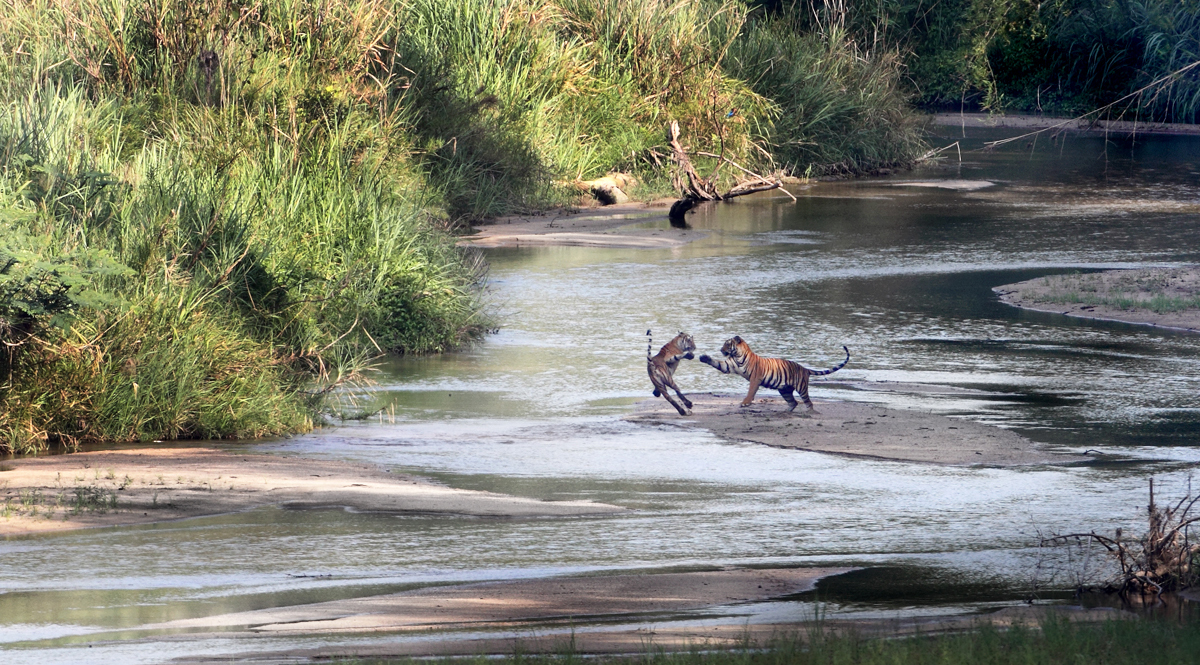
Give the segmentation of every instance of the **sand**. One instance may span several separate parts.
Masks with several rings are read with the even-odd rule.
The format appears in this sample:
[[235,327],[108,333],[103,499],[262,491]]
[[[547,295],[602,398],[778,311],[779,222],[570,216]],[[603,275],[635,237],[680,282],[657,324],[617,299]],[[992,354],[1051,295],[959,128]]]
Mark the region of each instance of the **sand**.
[[[1113,321],[1200,332],[1200,307],[1180,311],[1159,313],[1145,307],[1122,308],[1102,302],[1119,296],[1145,302],[1159,293],[1173,298],[1192,299],[1200,297],[1200,267],[1192,266],[1180,268],[1150,268],[1131,270],[1115,270],[1093,273],[1049,276],[993,288],[1004,303],[1022,308],[1089,319]],[[1053,302],[1077,294],[1084,303]]]
[[[798,616],[791,622],[749,624],[735,613],[737,605],[777,599],[813,589],[819,579],[851,570],[846,568],[795,568],[787,569],[728,569],[720,571],[568,577],[436,587],[378,596],[196,618],[142,626],[135,630],[161,633],[187,632],[178,638],[241,637],[241,653],[177,659],[176,663],[203,663],[251,660],[261,664],[358,657],[434,656],[561,652],[565,649],[594,654],[640,654],[650,650],[687,650],[692,648],[766,645],[771,639],[790,636],[805,639],[811,630],[866,635],[898,636],[974,629],[982,625],[1035,627],[1053,612],[1073,621],[1100,621],[1118,616],[1114,610],[1043,606],[1013,606],[987,614],[873,619],[822,619],[819,625],[812,623],[813,617]],[[255,651],[253,638],[310,635],[359,635],[377,633],[395,635],[388,640],[279,651],[272,641]],[[704,615],[681,613],[705,609]]]
[[173,447],[79,453],[7,460],[0,467],[0,495],[6,503],[0,513],[0,536],[101,526],[127,525],[241,511],[267,505],[281,505],[296,508],[348,507],[357,510],[396,513],[438,513],[488,517],[577,516],[621,512],[621,507],[584,501],[551,502],[484,492],[454,489],[408,475],[390,473],[377,467],[345,462],[253,454],[240,454],[209,448],[177,448]]
[[597,208],[565,211],[554,211],[539,215],[506,217],[475,228],[476,234],[460,238],[459,245],[485,248],[531,246],[574,246],[608,248],[635,248],[658,249],[678,247],[707,235],[690,229],[667,228],[651,229],[627,228],[640,223],[666,219],[668,209],[673,200],[662,200],[649,203],[628,203]]
[[979,465],[998,466],[1071,463],[1087,459],[1078,455],[1056,452],[1008,430],[974,422],[913,411],[889,409],[863,402],[814,401],[817,413],[806,417],[803,404],[789,414],[786,403],[778,396],[762,397],[766,391],[760,390],[758,399],[748,407],[739,406],[745,394],[694,393],[688,395],[695,405],[691,416],[681,416],[661,398],[639,402],[635,413],[627,418],[633,421],[705,429],[722,438],[759,443],[771,446],[873,459],[961,466]]
[[811,590],[820,578],[845,572],[850,568],[794,568],[786,569],[741,569],[701,572],[609,575],[582,577],[563,577],[424,588],[406,592],[181,620],[139,627],[145,630],[182,630],[229,629],[277,635],[302,634],[427,631],[441,629],[491,629],[509,626],[518,621],[558,622],[609,619],[622,615],[677,612],[724,605],[761,601]]

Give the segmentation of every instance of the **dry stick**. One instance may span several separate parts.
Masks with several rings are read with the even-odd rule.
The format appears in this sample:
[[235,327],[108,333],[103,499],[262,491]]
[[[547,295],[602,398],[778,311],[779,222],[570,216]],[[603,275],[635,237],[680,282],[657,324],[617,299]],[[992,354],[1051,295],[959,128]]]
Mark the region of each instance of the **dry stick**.
[[1150,89],[1160,85],[1165,81],[1172,79],[1200,65],[1200,59],[1182,68],[1161,77],[1141,88],[1122,97],[1107,105],[1098,108],[1076,117],[1061,122],[1054,125],[1018,136],[984,143],[985,148],[993,148],[1011,142],[1034,136],[1046,131],[1054,130],[1092,115],[1106,110],[1126,100],[1141,94]]
[[933,149],[927,152],[915,160],[917,162],[923,162],[951,148],[958,148],[959,161],[961,162],[961,151],[960,142],[957,141],[953,143],[940,148]]
[[[749,170],[743,167],[726,157],[702,151],[698,151],[696,154],[707,157],[720,159],[740,170],[744,173],[753,177],[757,180],[770,185],[773,182],[765,177]],[[769,189],[780,188],[793,199],[794,203],[799,200],[787,190],[780,187],[780,183]],[[742,186],[738,185],[731,189],[730,192]],[[774,182],[779,183],[778,177]],[[764,190],[755,190],[758,191],[766,191]]]

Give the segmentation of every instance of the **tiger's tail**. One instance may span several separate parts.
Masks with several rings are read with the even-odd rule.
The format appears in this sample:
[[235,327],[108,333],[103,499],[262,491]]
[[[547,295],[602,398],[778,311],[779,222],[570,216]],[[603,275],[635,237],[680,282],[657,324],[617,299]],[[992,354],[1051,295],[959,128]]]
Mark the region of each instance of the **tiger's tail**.
[[652,340],[651,331],[652,330],[648,329],[646,334],[648,339],[647,354],[647,359],[652,358],[652,345],[653,347]]
[[841,369],[847,365],[850,359],[850,355],[847,348],[843,345],[843,349],[846,354],[846,359],[839,364],[827,370],[815,371],[810,371],[810,374],[814,376],[819,376],[831,374]]

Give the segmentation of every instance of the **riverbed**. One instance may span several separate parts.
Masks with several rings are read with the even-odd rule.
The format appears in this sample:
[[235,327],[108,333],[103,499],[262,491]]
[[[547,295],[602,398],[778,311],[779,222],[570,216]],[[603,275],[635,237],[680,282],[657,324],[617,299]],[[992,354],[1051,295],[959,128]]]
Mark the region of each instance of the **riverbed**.
[[[818,582],[816,592],[653,616],[654,625],[787,623],[815,616],[864,619],[962,615],[1025,604],[1067,602],[1074,582],[1087,573],[1077,562],[1036,546],[1040,535],[1090,529],[1139,531],[1151,475],[1160,496],[1182,496],[1200,458],[1200,335],[1018,309],[1000,302],[991,288],[1053,273],[1200,263],[1200,139],[1142,137],[1135,143],[1065,135],[1033,145],[981,152],[982,142],[1005,134],[977,131],[961,141],[963,157],[887,178],[789,186],[800,201],[770,193],[698,210],[681,231],[653,210],[630,218],[635,236],[656,238],[660,246],[520,246],[489,249],[488,297],[500,319],[499,330],[469,352],[391,361],[354,403],[377,415],[287,440],[222,446],[226,450],[376,464],[454,487],[543,500],[589,501],[626,509],[602,516],[495,519],[455,515],[268,508],[172,522],[0,540],[8,565],[0,573],[0,648],[5,662],[100,662],[159,662],[170,658],[315,649],[377,649],[450,636],[273,635],[144,627],[182,620],[402,592],[442,584],[636,572],[690,572],[734,568],[836,567],[856,570]],[[725,338],[740,334],[761,354],[785,356],[819,368],[840,362],[844,344],[853,356],[846,369],[812,384],[813,398],[923,413],[1010,430],[1052,453],[1085,461],[1018,466],[951,466],[832,455],[722,438],[703,428],[628,420],[651,395],[644,364],[649,328],[656,348],[682,329],[694,335],[701,353],[716,354]],[[746,381],[685,361],[675,376],[683,390],[741,398]],[[565,628],[534,622],[472,635],[549,634]]]

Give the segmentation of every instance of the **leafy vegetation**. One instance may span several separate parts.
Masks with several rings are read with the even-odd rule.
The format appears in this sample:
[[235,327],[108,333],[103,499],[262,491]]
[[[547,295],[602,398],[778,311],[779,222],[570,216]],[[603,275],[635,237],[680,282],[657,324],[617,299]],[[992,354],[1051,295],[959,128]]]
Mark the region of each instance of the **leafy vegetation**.
[[[1200,3],[1195,0],[886,0],[868,3],[811,3],[836,7],[850,32],[874,44],[902,50],[920,104],[979,107],[995,111],[1019,111],[1074,115],[1112,104],[1106,117],[1190,123],[1200,122],[1200,66],[1192,66],[1200,60]],[[764,3],[778,12],[793,13],[802,19],[813,15],[807,4],[778,1]]]
[[793,35],[793,26],[736,0],[412,0],[202,0],[10,0],[0,5],[0,339],[0,449],[23,451],[84,442],[259,436],[309,428],[329,390],[358,378],[376,354],[441,351],[467,344],[488,326],[478,286],[486,268],[479,258],[455,248],[453,232],[462,222],[561,204],[576,196],[567,183],[618,169],[637,172],[649,195],[669,181],[662,132],[669,118],[680,121],[689,146],[764,169],[778,163],[791,172],[858,172],[911,159],[921,147],[899,91],[895,54],[865,51],[845,32],[821,29]]

